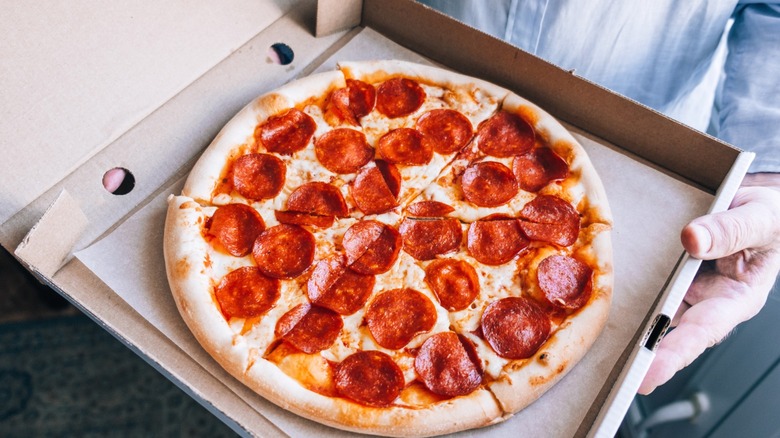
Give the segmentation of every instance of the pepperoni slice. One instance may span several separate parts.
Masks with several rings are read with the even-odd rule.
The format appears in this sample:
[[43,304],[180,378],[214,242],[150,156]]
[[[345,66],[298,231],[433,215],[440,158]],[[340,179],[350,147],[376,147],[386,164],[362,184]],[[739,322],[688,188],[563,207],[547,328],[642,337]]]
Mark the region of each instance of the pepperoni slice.
[[479,149],[486,154],[497,157],[505,158],[523,154],[532,148],[535,143],[535,134],[531,125],[519,116],[515,114],[504,111],[499,111],[479,126],[477,134]]
[[398,365],[394,362],[390,356],[382,352],[373,350],[356,352],[346,358],[335,367],[334,378],[337,390],[341,395],[359,403],[370,406],[381,407],[389,406],[399,395],[405,384],[403,373]]
[[392,78],[380,84],[377,90],[376,107],[378,111],[390,118],[395,118],[405,116],[411,114],[421,107],[425,100],[427,94],[416,81],[404,78]]
[[385,160],[391,163],[407,165],[427,165],[433,157],[433,145],[429,138],[425,136],[418,130],[411,128],[399,128],[390,131],[381,137],[378,142],[377,147],[378,154]]
[[256,139],[270,152],[274,152],[285,155],[290,155],[305,148],[311,139],[316,129],[316,123],[309,115],[297,109],[293,108],[282,114],[270,117],[263,123],[258,126],[255,132]]
[[280,193],[284,185],[286,176],[286,166],[282,160],[272,155],[259,153],[243,155],[235,160],[232,167],[233,175],[233,185],[237,192],[248,199],[254,200],[271,199]]
[[365,314],[365,320],[369,330],[373,337],[380,346],[390,349],[401,349],[418,334],[429,331],[433,328],[437,318],[437,314],[434,306],[426,296],[416,290],[408,288],[395,289],[379,294],[368,304]]
[[315,141],[315,151],[318,161],[327,169],[335,173],[342,174],[347,174],[356,172],[373,158],[374,151],[369,145],[364,134],[357,130],[346,128],[338,128],[324,134]]
[[409,215],[419,217],[442,217],[454,211],[455,209],[447,204],[436,201],[420,201],[408,206],[406,210]]
[[333,92],[326,107],[326,113],[334,115],[341,121],[347,123],[357,126],[359,119],[369,114],[375,105],[376,99],[376,89],[371,85],[360,80],[346,79],[347,87],[339,89]]
[[460,222],[455,218],[432,219],[419,219],[405,218],[399,227],[399,231],[403,238],[403,249],[417,260],[431,260],[437,255],[443,254],[459,249],[462,239],[462,231]]
[[480,285],[476,270],[469,264],[464,261],[444,258],[436,260],[429,264],[425,269],[425,280],[443,307],[450,311],[459,311],[467,308],[480,293]]
[[528,239],[547,242],[562,246],[569,246],[576,242],[579,233],[580,223],[579,215],[572,205],[559,197],[548,195],[540,195],[525,205],[519,214],[519,224]]
[[228,321],[231,317],[244,318],[249,318],[261,316],[271,309],[280,296],[280,284],[278,280],[266,277],[254,266],[245,266],[232,271],[223,277],[215,289],[215,297],[224,316]]
[[383,160],[376,160],[375,165],[380,172],[388,188],[394,197],[398,197],[401,186],[401,175],[397,167],[393,164]]
[[572,310],[578,309],[586,304],[592,294],[592,269],[586,264],[572,257],[564,255],[554,255],[546,258],[538,265],[537,276],[539,285],[547,300],[553,305],[561,309]]
[[355,126],[359,126],[359,123],[349,106],[350,101],[349,90],[346,86],[333,91],[328,98],[325,107],[325,116],[328,121],[334,125],[344,123]]
[[345,255],[334,255],[317,263],[307,284],[307,295],[312,302],[320,306],[328,308],[342,315],[350,315],[362,308],[372,291],[375,283],[374,275],[363,275],[348,269]]
[[334,216],[323,216],[304,212],[288,211],[280,211],[276,210],[274,213],[275,217],[280,223],[287,224],[314,226],[320,228],[328,228],[334,223]]
[[255,239],[265,228],[265,223],[257,211],[245,204],[228,204],[217,208],[207,223],[207,234],[216,238],[218,245],[232,255],[238,257],[243,257],[251,252]]
[[329,348],[338,336],[343,326],[343,322],[340,316],[331,310],[305,303],[298,305],[280,317],[275,328],[275,337],[283,339],[305,353],[311,354]]
[[386,162],[382,160],[376,160],[376,166],[363,168],[358,173],[351,187],[351,193],[356,206],[360,210],[365,214],[377,214],[386,212],[397,206],[397,198],[400,192],[400,186],[401,178],[400,173],[395,165]]
[[369,114],[375,106],[377,94],[376,89],[372,85],[362,81],[353,79],[347,79],[346,81],[349,92],[349,105],[350,109],[356,118],[361,118]]
[[306,270],[313,262],[315,249],[315,239],[311,233],[298,225],[280,224],[266,230],[257,237],[253,249],[253,257],[259,269],[266,275],[273,278],[287,279],[296,277]]
[[373,220],[358,222],[350,227],[344,235],[342,243],[346,253],[348,266],[356,272],[367,275],[377,275],[389,271],[397,259],[401,249],[402,241],[399,232],[392,227]]
[[287,209],[293,211],[304,212],[324,216],[329,216],[346,217],[348,210],[345,201],[339,189],[330,184],[322,182],[310,182],[302,185],[291,193],[287,201]]
[[467,234],[467,247],[470,254],[480,262],[489,265],[500,265],[509,261],[517,254],[528,246],[529,242],[523,234],[517,220],[509,218],[495,218],[490,217],[474,222],[470,225]]
[[508,297],[493,302],[486,307],[481,319],[481,329],[486,340],[491,347],[499,356],[510,359],[522,359],[527,358],[535,354],[548,338],[551,330],[551,322],[549,318],[534,301],[521,297]]
[[492,161],[485,161],[472,164],[466,168],[461,178],[461,184],[464,196],[467,201],[482,207],[495,207],[503,205],[513,198],[518,192],[517,182],[511,170],[501,163]]
[[566,161],[550,149],[546,147],[541,147],[532,150],[522,155],[515,157],[513,161],[513,172],[517,179],[520,188],[530,192],[537,192],[553,181],[565,179],[568,175],[569,171],[568,165]]
[[418,130],[431,139],[434,151],[440,154],[450,154],[461,150],[469,141],[473,134],[473,127],[469,119],[460,112],[450,109],[435,109],[425,113],[417,120],[416,125]]
[[442,332],[429,337],[422,345],[414,361],[415,371],[425,386],[434,393],[445,396],[452,397],[469,394],[477,388],[482,382],[482,372],[473,346],[469,345],[467,340],[463,339],[454,332]]

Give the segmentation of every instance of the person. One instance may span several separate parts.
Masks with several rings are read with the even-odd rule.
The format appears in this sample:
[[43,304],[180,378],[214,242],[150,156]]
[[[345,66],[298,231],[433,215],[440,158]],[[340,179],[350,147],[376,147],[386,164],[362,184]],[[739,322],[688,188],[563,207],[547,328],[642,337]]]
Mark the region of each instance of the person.
[[675,328],[660,343],[655,358],[638,392],[648,394],[725,337],[739,324],[753,317],[764,305],[780,270],[780,69],[780,2],[720,0],[621,2],[565,0],[419,0],[428,5],[585,78],[642,103],[695,128],[710,133],[738,147],[758,153],[728,211],[696,218],[681,230],[681,242],[690,254],[705,261],[685,297],[684,302],[674,319]]

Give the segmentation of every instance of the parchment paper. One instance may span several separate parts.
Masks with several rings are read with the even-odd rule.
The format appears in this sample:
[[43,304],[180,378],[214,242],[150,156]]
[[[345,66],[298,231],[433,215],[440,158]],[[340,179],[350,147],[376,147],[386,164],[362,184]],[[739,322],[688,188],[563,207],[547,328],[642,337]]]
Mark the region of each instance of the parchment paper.
[[[602,387],[613,383],[605,381],[648,312],[683,250],[679,242],[679,231],[689,220],[706,212],[713,199],[711,195],[660,171],[579,130],[569,127],[588,153],[605,186],[614,217],[613,241],[614,249],[615,283],[613,304],[606,328],[584,359],[559,383],[535,403],[503,423],[487,428],[464,432],[458,436],[526,436],[569,437],[573,435]],[[162,237],[167,195],[181,192],[181,180],[164,191],[107,236],[75,255],[104,282],[138,312],[197,362],[249,404],[290,436],[344,436],[344,432],[325,427],[287,412],[264,400],[224,372],[202,349],[186,327],[178,313],[168,287],[162,252]],[[324,62],[317,70],[333,69],[337,60],[353,60],[389,58],[426,62],[416,54],[395,44],[367,28]]]

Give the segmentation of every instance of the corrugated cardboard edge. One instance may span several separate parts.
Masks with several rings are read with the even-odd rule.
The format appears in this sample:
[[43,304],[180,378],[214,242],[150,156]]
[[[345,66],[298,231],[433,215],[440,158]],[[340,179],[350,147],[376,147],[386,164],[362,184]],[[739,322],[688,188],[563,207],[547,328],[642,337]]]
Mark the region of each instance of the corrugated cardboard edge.
[[87,217],[74,199],[66,190],[62,190],[58,196],[45,212],[41,218],[29,231],[15,251],[15,255],[33,270],[48,278],[52,277],[70,257],[73,247],[88,225]]
[[[643,330],[634,338],[640,341],[634,344],[626,362],[619,363],[630,363],[629,367],[624,368],[615,382],[604,403],[599,405],[600,411],[593,423],[587,437],[608,438],[614,437],[655,356],[656,345],[668,328],[668,323],[677,311],[701,264],[701,260],[696,259],[685,253],[681,257],[675,270],[645,322]],[[741,152],[717,191],[715,198],[708,212],[713,213],[727,210],[737,191],[755,156],[753,152]],[[665,324],[658,328],[656,324]],[[602,408],[608,406],[607,410]]]
[[338,31],[348,30],[357,26],[361,23],[362,15],[363,0],[317,0],[317,6],[315,36],[318,37],[329,35]]

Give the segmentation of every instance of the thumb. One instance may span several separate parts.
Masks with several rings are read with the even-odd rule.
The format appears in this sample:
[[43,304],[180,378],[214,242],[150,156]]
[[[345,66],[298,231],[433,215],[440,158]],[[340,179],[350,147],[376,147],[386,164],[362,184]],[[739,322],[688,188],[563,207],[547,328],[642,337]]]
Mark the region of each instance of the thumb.
[[729,210],[700,217],[693,220],[682,230],[681,239],[684,247],[692,256],[706,260],[722,258],[748,248],[761,248],[774,244],[778,238],[780,227],[780,194],[772,189],[760,187],[743,187],[737,193]]

